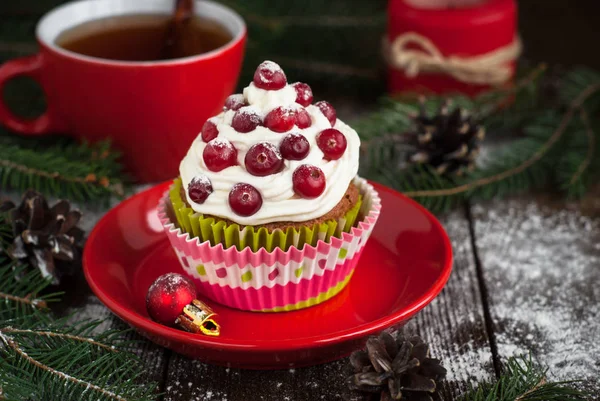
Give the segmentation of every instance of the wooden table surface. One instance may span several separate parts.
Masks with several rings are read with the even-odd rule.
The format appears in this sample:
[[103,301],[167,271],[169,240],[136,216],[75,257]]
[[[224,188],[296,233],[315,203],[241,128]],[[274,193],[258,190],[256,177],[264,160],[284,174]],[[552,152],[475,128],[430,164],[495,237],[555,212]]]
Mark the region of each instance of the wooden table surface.
[[[577,203],[564,203],[540,194],[532,194],[510,199],[470,205],[440,217],[452,241],[455,257],[454,270],[446,287],[438,297],[404,328],[410,332],[417,333],[430,342],[433,355],[442,359],[449,373],[441,391],[443,401],[456,400],[471,384],[497,376],[501,362],[510,356],[531,350],[535,359],[549,367],[553,378],[561,380],[584,379],[582,386],[600,395],[600,191]],[[164,401],[241,401],[254,400],[299,401],[361,399],[346,389],[345,379],[350,373],[347,359],[315,367],[275,371],[248,371],[217,367],[190,360],[145,341],[138,350],[147,367],[148,379],[158,381]],[[532,0],[523,4],[521,17],[525,43],[534,59],[547,59],[568,64],[580,62],[600,68],[598,52],[582,52],[575,54],[571,46],[551,46],[554,40],[580,43],[592,33],[590,17],[599,14],[592,1],[569,2],[569,12],[560,12],[567,2]],[[0,61],[30,52],[33,27],[38,16],[58,1],[28,1],[0,4]],[[107,319],[102,328],[126,328],[125,324],[111,314],[91,293],[82,281],[75,291],[69,292],[63,303],[64,312],[76,312],[79,317]],[[90,229],[103,212],[88,211],[85,225]],[[535,28],[537,19],[553,40],[544,41],[545,35]],[[552,22],[559,22],[570,29],[551,30]],[[16,25],[22,28],[18,33],[12,27]]]

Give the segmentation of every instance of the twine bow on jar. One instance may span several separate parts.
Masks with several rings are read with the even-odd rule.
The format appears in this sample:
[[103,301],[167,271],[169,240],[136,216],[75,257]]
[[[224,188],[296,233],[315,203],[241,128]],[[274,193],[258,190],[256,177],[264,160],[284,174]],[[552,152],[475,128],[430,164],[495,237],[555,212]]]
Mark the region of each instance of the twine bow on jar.
[[516,38],[508,45],[481,55],[460,57],[456,56],[445,57],[431,40],[415,32],[407,32],[396,37],[390,45],[386,38],[384,53],[392,67],[403,70],[409,78],[413,78],[422,73],[438,73],[448,75],[463,83],[496,86],[501,85],[510,80],[513,74],[513,70],[509,64],[517,59],[521,53],[522,47],[520,39]]

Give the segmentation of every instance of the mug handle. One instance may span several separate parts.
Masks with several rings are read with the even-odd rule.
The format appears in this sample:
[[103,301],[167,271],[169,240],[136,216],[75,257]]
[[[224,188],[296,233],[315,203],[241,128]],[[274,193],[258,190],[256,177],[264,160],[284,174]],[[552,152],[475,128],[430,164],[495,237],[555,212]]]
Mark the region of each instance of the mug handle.
[[42,57],[39,53],[35,55],[24,57],[8,61],[0,66],[0,122],[10,129],[17,132],[28,135],[42,135],[54,131],[57,127],[56,121],[47,110],[41,115],[34,119],[27,119],[16,116],[8,107],[1,96],[5,85],[9,80],[19,76],[27,76],[37,81],[41,86],[40,73],[42,66]]

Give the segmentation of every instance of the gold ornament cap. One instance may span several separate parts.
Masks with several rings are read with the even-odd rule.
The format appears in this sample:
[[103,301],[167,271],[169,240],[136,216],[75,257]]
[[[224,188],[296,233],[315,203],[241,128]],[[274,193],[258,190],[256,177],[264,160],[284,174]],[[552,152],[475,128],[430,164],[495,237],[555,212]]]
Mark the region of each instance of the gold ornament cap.
[[200,300],[195,299],[189,304],[184,307],[182,314],[178,316],[175,323],[188,332],[210,336],[220,336],[220,326],[214,319],[217,315],[210,307]]

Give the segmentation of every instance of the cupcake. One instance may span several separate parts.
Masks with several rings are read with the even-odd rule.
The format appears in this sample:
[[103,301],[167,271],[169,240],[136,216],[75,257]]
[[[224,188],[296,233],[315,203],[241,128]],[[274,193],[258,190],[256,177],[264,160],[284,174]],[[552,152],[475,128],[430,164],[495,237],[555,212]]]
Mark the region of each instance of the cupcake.
[[256,70],[253,81],[243,91],[228,98],[221,113],[207,121],[180,164],[180,175],[160,203],[159,212],[164,228],[187,275],[194,280],[201,294],[224,305],[244,310],[268,312],[290,311],[318,304],[336,295],[348,284],[366,242],[379,215],[380,200],[372,186],[357,176],[360,141],[357,132],[337,118],[335,108],[326,101],[314,102],[310,87],[303,83],[288,84],[285,74],[276,63],[265,61]]

